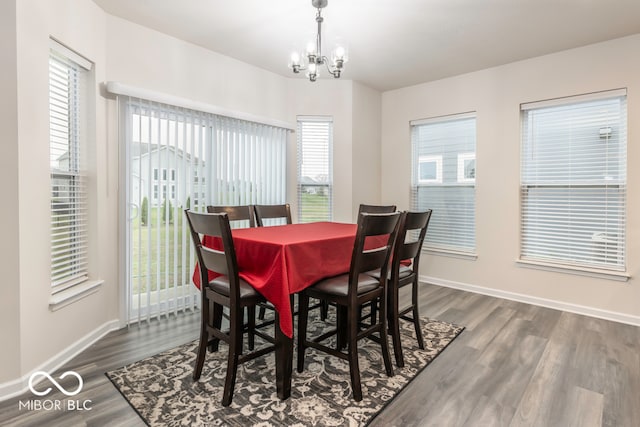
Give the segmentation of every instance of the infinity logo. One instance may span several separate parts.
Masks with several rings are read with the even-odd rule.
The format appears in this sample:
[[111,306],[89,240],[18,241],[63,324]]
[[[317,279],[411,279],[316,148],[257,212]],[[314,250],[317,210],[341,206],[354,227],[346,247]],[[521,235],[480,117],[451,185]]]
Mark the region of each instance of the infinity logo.
[[77,373],[73,371],[68,371],[62,374],[59,378],[61,380],[70,375],[76,377],[78,380],[78,386],[76,390],[69,392],[64,388],[52,377],[47,373],[43,371],[36,371],[30,376],[28,385],[32,393],[38,396],[45,396],[51,392],[52,388],[50,387],[43,391],[38,391],[34,388],[33,384],[36,377],[41,376],[46,378],[60,391],[67,396],[74,396],[78,394],[81,390],[83,386],[83,380],[81,376]]

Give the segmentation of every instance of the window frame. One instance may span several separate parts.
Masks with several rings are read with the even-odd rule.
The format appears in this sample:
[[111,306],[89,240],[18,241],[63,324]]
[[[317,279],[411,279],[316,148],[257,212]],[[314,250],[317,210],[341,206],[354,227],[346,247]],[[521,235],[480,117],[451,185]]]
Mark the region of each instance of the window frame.
[[88,161],[87,156],[92,128],[94,109],[91,93],[93,74],[93,64],[88,60],[54,39],[50,39],[49,50],[49,146],[51,202],[51,276],[51,298],[49,304],[50,309],[54,311],[76,300],[96,291],[102,280],[91,279],[90,268],[91,249],[90,244],[90,214]]
[[[298,218],[298,222],[306,222],[322,220],[327,221],[332,221],[333,217],[333,118],[330,116],[297,116],[297,184]],[[304,130],[305,124],[312,124],[326,124],[327,139],[320,142],[326,145],[326,150],[323,154],[326,158],[327,164],[319,166],[325,168],[327,173],[326,181],[319,181],[311,183],[304,182],[303,169],[304,150],[309,148],[304,146],[311,141],[304,141]],[[315,189],[320,188],[325,190],[327,198],[326,205],[322,205],[322,212],[318,212],[312,211],[310,215],[305,214],[306,203],[303,200],[304,189]]]
[[[428,231],[422,250],[429,252],[464,259],[477,260],[476,247],[475,214],[475,195],[476,179],[472,179],[461,181],[458,169],[460,162],[459,154],[470,155],[468,138],[472,138],[473,159],[477,150],[477,114],[473,112],[462,113],[410,121],[410,128],[412,151],[412,168],[411,209],[416,210],[433,209],[434,214],[431,219],[430,226],[431,236]],[[464,230],[471,230],[471,234],[456,244],[454,234],[446,232],[455,224],[449,224],[460,220],[458,215],[443,215],[448,219],[443,219],[442,210],[437,208],[438,203],[445,203],[444,199],[438,201],[434,204],[425,206],[420,195],[422,189],[430,189],[435,192],[439,188],[450,188],[462,194],[462,200],[466,200],[463,188],[473,188],[473,195],[470,201],[473,205],[472,219],[467,217],[468,209],[462,208],[455,211],[463,216],[461,222],[465,226],[458,228]],[[465,135],[465,139],[455,140],[455,145],[441,142],[442,150],[438,151],[433,147],[428,148],[428,140],[422,140],[418,133],[424,126],[451,126],[458,122],[464,126],[468,126],[468,120],[473,120],[473,135]],[[419,178],[420,164],[426,161],[437,161],[436,178],[427,180]],[[454,151],[458,146],[465,150],[461,152]],[[429,153],[419,152],[426,149]],[[466,130],[462,127],[461,132]]]
[[[626,272],[627,259],[626,248],[627,231],[626,222],[628,183],[626,165],[628,148],[626,95],[626,90],[622,89],[560,98],[538,102],[527,103],[520,106],[521,122],[521,138],[520,181],[519,185],[520,197],[519,203],[520,211],[519,253],[517,262],[520,266],[619,280],[627,280],[629,276]],[[535,144],[531,138],[534,131],[529,127],[527,113],[535,111],[548,111],[551,115],[553,107],[577,110],[588,103],[600,101],[604,102],[611,101],[617,98],[621,100],[621,114],[620,121],[615,123],[620,132],[618,150],[622,149],[622,160],[618,160],[617,179],[611,179],[608,167],[600,179],[594,178],[597,173],[597,166],[591,165],[589,178],[569,176],[552,180],[541,178],[536,180],[526,175],[528,168],[539,163],[539,159],[532,157],[538,155],[531,147]],[[571,251],[574,255],[559,256],[563,251],[550,252],[545,256],[535,256],[535,247],[541,243],[531,243],[537,239],[543,242],[551,239],[543,235],[553,232],[553,228],[546,228],[542,234],[525,230],[525,221],[531,221],[530,195],[531,191],[537,191],[540,195],[533,194],[535,198],[546,197],[543,192],[555,191],[560,193],[563,189],[573,197],[578,197],[581,191],[590,194],[591,198],[598,196],[592,193],[600,189],[607,199],[602,217],[608,230],[607,221],[619,212],[617,231],[623,236],[615,241],[620,253],[612,258],[622,259],[617,264],[613,263],[597,262],[597,257],[594,247],[581,246],[575,231],[567,228],[565,239],[557,243],[568,245],[569,241],[574,241]],[[553,214],[546,214],[545,220],[579,222],[584,213],[576,210],[575,214],[562,216],[561,212]],[[612,213],[609,205],[609,193],[616,194],[623,204],[622,208],[616,208]],[[590,162],[571,162],[570,170]],[[593,139],[607,137],[601,129]],[[599,233],[593,232],[591,242],[595,245]],[[598,221],[590,218],[587,226],[592,227]],[[560,149],[575,141],[569,140]],[[578,122],[587,123],[584,117]],[[557,209],[561,209],[565,205],[559,205]],[[597,127],[595,119],[592,126]],[[588,261],[590,255],[593,259]]]
[[[418,181],[419,185],[442,184],[442,155],[430,155],[428,156],[419,156],[418,161]],[[426,163],[435,163],[436,171],[435,178],[431,179],[426,179],[422,178],[422,165]]]

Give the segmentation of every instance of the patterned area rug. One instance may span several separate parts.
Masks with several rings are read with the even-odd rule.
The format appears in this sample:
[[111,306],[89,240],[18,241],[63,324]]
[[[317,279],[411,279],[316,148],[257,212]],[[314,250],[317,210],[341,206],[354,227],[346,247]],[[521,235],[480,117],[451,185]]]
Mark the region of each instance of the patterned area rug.
[[[232,404],[227,408],[220,405],[226,370],[227,345],[221,342],[218,353],[207,353],[201,379],[194,383],[191,378],[198,342],[192,342],[107,373],[108,377],[147,424],[151,426],[306,426],[354,426],[367,425],[404,387],[460,334],[464,328],[451,324],[423,318],[422,323],[426,349],[421,351],[417,346],[413,324],[401,321],[405,368],[399,368],[394,364],[395,377],[386,377],[379,345],[369,340],[360,340],[359,353],[363,400],[357,403],[352,398],[348,362],[307,348],[304,373],[296,373],[294,355],[291,397],[283,402],[276,396],[275,377],[275,361],[273,353],[241,365],[238,371]],[[319,331],[331,324],[309,317],[309,336],[317,336]],[[395,360],[391,344],[391,360]]]

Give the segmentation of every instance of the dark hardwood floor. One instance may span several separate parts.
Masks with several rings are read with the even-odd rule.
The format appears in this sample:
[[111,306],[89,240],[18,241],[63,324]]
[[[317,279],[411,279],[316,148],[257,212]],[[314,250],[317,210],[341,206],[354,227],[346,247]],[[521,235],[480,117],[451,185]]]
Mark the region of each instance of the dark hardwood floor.
[[[422,315],[463,325],[467,328],[440,356],[411,382],[370,425],[375,426],[627,426],[640,427],[640,328],[501,299],[423,284],[420,291]],[[111,333],[75,358],[58,372],[73,370],[81,374],[85,382],[83,391],[74,398],[91,401],[91,411],[32,411],[19,407],[19,401],[31,399],[31,393],[0,403],[0,426],[144,426],[142,422],[105,376],[105,372],[197,338],[198,313],[158,320]],[[66,399],[57,389],[48,399]]]

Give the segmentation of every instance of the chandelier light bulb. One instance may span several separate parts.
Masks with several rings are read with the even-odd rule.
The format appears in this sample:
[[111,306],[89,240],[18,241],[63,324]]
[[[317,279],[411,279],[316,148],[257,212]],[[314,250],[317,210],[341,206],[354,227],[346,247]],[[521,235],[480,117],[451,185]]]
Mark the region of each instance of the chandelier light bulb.
[[312,42],[308,42],[306,46],[306,51],[307,55],[311,55],[315,56],[316,54],[316,47],[314,43]]
[[291,55],[291,64],[294,65],[300,65],[300,56],[298,52],[292,52]]
[[344,47],[340,46],[338,46],[335,50],[335,58],[338,59],[344,60],[346,52]]

